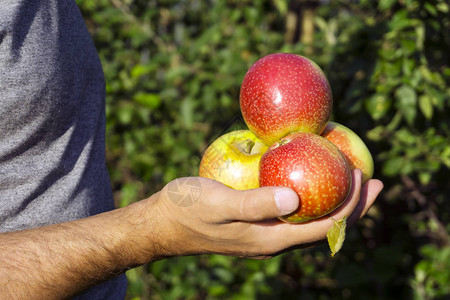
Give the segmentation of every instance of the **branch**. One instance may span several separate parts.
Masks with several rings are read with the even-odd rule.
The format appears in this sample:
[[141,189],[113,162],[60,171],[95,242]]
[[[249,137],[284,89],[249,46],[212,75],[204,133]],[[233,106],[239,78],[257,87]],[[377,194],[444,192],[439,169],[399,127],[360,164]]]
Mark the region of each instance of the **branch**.
[[409,176],[403,175],[401,179],[405,187],[410,190],[410,194],[413,199],[418,203],[422,210],[428,218],[434,221],[438,226],[438,230],[437,235],[440,241],[444,245],[450,245],[450,238],[445,227],[439,219],[434,210],[435,207],[432,202],[427,200],[427,199],[420,191],[417,185]]

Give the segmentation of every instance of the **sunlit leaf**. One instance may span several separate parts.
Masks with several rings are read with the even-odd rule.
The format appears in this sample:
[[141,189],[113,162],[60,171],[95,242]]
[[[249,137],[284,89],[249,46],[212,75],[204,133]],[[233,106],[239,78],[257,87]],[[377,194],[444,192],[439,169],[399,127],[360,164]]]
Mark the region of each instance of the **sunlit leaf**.
[[383,11],[386,10],[390,9],[397,1],[398,0],[380,0],[378,3],[378,5],[379,9]]
[[424,116],[428,119],[431,119],[433,114],[433,105],[431,97],[427,95],[423,95],[419,97],[419,107]]
[[402,9],[402,10],[397,11],[394,15],[392,19],[389,23],[391,30],[399,30],[404,28],[405,27],[410,25],[410,20],[408,16],[408,14],[406,10]]
[[154,109],[158,108],[161,102],[161,99],[159,95],[157,94],[155,94],[145,93],[140,92],[136,94],[134,100],[143,105],[152,109]]
[[290,2],[283,0],[274,0],[274,3],[276,7],[279,12],[279,13],[283,15],[287,13],[288,7],[288,3]]
[[371,116],[374,120],[378,120],[384,116],[389,110],[391,106],[392,100],[384,95],[380,94],[375,94],[375,95],[371,97],[365,101],[365,106],[367,110],[370,114]]
[[346,232],[346,228],[347,216],[344,216],[341,220],[337,221],[330,217],[334,223],[332,227],[327,231],[327,239],[331,252],[331,256],[334,257],[334,256],[342,247],[345,240]]
[[414,89],[407,85],[404,85],[397,89],[395,94],[397,99],[397,105],[398,109],[400,109],[408,123],[411,124],[414,122],[417,113],[416,106],[417,98],[416,93]]
[[383,165],[383,173],[387,176],[393,176],[399,174],[400,171],[404,164],[404,158],[402,157],[395,157],[388,159]]

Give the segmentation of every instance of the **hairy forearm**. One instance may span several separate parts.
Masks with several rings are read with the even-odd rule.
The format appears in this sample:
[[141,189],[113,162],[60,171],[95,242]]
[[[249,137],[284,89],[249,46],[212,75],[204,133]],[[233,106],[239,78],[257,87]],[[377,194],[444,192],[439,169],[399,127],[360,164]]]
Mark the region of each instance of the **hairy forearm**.
[[71,296],[96,284],[120,274],[132,267],[157,259],[160,254],[158,243],[152,233],[157,230],[153,225],[151,214],[151,201],[143,201],[127,207],[80,220],[28,230],[0,234],[0,295],[6,299],[59,299]]

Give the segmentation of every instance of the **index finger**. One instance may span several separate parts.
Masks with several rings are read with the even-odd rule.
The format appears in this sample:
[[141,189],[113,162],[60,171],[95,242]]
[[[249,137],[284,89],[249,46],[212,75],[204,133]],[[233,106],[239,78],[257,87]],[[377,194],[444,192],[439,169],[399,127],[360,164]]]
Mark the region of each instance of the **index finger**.
[[[321,218],[298,224],[285,223],[275,220],[270,220],[265,222],[252,224],[255,235],[255,240],[266,241],[261,249],[261,254],[266,255],[270,253],[278,254],[294,246],[299,247],[316,243],[325,239],[327,231],[334,224],[328,215]],[[360,202],[362,175],[360,170],[356,169],[352,171],[352,186],[348,197],[344,203],[336,210],[330,214],[334,219],[340,219],[345,216],[350,216],[357,207]],[[368,205],[370,202],[364,202],[363,205]]]
[[285,224],[288,225],[292,225],[285,229],[292,232],[290,234],[300,237],[299,238],[298,243],[310,243],[325,239],[327,231],[333,225],[333,221],[330,218],[330,216],[336,220],[341,219],[345,216],[350,216],[357,207],[360,201],[362,174],[361,170],[355,168],[352,172],[352,186],[348,197],[342,205],[330,214],[321,218],[300,224]]

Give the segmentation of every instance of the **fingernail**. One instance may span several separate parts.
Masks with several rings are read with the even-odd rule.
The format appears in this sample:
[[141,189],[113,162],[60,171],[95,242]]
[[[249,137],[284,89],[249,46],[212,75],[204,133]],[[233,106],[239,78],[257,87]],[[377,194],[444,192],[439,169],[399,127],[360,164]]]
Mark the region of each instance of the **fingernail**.
[[276,203],[277,206],[279,210],[283,215],[286,214],[293,212],[294,210],[298,208],[299,202],[297,193],[291,189],[285,188],[279,188],[275,190],[274,196]]

